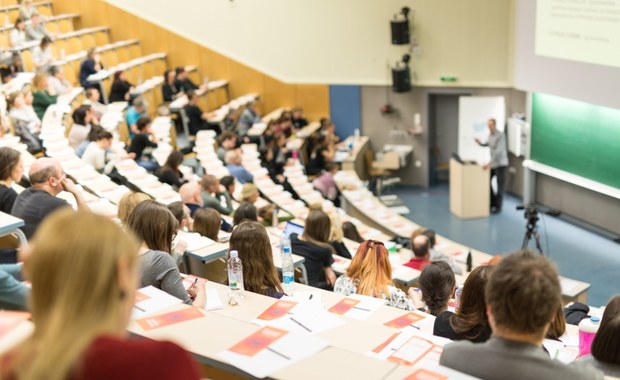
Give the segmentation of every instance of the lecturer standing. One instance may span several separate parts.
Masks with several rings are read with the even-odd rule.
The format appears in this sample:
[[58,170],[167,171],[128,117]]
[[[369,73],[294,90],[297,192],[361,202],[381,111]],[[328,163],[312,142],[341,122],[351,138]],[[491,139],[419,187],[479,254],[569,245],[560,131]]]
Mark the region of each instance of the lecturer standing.
[[491,185],[491,213],[500,213],[502,206],[502,197],[504,189],[506,171],[508,164],[508,159],[505,134],[497,130],[495,119],[492,118],[487,121],[487,124],[490,134],[486,143],[482,143],[478,138],[475,139],[476,143],[482,146],[487,146],[490,148],[491,158],[490,162],[484,165],[485,170],[489,168],[491,169],[491,182],[494,176],[496,177],[497,185],[497,191],[495,194]]

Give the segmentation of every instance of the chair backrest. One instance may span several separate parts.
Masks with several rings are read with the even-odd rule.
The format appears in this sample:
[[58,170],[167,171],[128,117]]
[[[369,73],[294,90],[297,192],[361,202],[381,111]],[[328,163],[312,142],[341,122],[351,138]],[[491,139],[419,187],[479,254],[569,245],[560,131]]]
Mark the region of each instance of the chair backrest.
[[34,70],[33,63],[33,55],[31,50],[29,49],[23,49],[21,53],[22,62],[24,66],[25,71],[32,71]]
[[66,33],[72,31],[74,31],[73,20],[72,18],[67,18],[58,21],[59,25],[59,28],[62,33]]
[[123,121],[119,123],[118,128],[119,140],[124,143],[128,145],[130,144],[129,130],[126,122],[123,118]]
[[106,30],[95,33],[95,39],[97,46],[102,46],[110,43],[109,32],[108,30]]

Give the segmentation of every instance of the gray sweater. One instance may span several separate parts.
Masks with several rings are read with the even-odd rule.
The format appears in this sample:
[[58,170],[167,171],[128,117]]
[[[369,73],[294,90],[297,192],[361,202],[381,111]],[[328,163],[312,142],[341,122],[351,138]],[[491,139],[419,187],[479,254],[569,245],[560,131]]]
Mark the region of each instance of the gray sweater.
[[445,366],[485,380],[514,380],[531,379],[560,380],[603,379],[603,374],[589,366],[581,366],[576,364],[566,365],[550,358],[548,354],[540,347],[534,345],[512,341],[494,336],[486,342],[475,344],[469,341],[461,341],[446,345],[440,359],[440,364]]
[[166,252],[154,250],[149,250],[140,257],[140,273],[141,287],[153,286],[169,294],[182,300],[187,304],[193,304],[189,296],[182,283],[182,279],[174,258],[170,254]]
[[599,370],[603,372],[606,376],[610,376],[620,378],[620,365],[616,364],[606,363],[598,360],[590,354],[581,357],[577,359],[577,363],[581,365],[590,365]]
[[485,144],[481,144],[484,146],[488,146],[490,150],[491,157],[490,166],[493,169],[500,167],[508,166],[508,158],[506,142],[505,134],[499,131],[497,131],[489,135],[488,142]]

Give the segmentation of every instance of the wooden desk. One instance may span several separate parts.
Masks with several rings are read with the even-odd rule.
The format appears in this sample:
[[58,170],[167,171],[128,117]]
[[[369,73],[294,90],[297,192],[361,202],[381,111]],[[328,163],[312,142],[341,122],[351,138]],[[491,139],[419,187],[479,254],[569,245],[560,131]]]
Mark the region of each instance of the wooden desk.
[[11,215],[7,214],[3,212],[0,212],[0,236],[3,236],[11,234],[15,234],[18,238],[20,242],[20,246],[24,247],[27,246],[27,240],[20,228],[24,226],[24,221]]
[[359,178],[366,179],[368,176],[368,169],[366,166],[366,152],[369,148],[369,136],[361,136],[357,138],[350,136],[341,143],[346,146],[352,145],[352,149],[349,153],[349,155],[341,160],[333,160],[341,163],[342,170],[348,171],[350,170],[355,171]]

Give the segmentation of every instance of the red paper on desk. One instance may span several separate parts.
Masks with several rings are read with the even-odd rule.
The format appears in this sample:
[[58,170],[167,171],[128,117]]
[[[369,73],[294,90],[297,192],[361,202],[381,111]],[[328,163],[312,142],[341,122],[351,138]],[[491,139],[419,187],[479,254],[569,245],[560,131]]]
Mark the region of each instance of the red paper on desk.
[[328,311],[337,314],[342,315],[346,313],[353,308],[362,301],[350,298],[345,298],[330,308]]
[[403,315],[393,320],[384,323],[385,326],[400,329],[417,322],[425,318],[424,316],[411,312]]
[[8,333],[24,321],[30,318],[30,313],[26,312],[6,311],[0,311],[0,337],[2,337]]
[[194,319],[199,318],[204,316],[196,307],[188,307],[183,309],[154,316],[136,320],[139,326],[143,328],[146,331],[170,325]]
[[253,356],[273,343],[288,333],[287,331],[271,327],[264,327],[262,328],[233,346],[229,350],[229,351],[247,356]]
[[145,294],[140,292],[141,291],[136,291],[135,303],[139,303],[140,302],[151,298],[151,297]]
[[289,301],[281,300],[277,301],[260,315],[256,318],[258,319],[268,321],[276,319],[281,317],[287,314],[291,309],[297,305],[297,303]]
[[379,353],[389,345],[395,339],[400,335],[400,332],[396,332],[387,340],[380,345],[373,349],[372,352],[377,353]]
[[446,380],[449,378],[441,374],[425,369],[422,368],[417,370],[403,380]]

